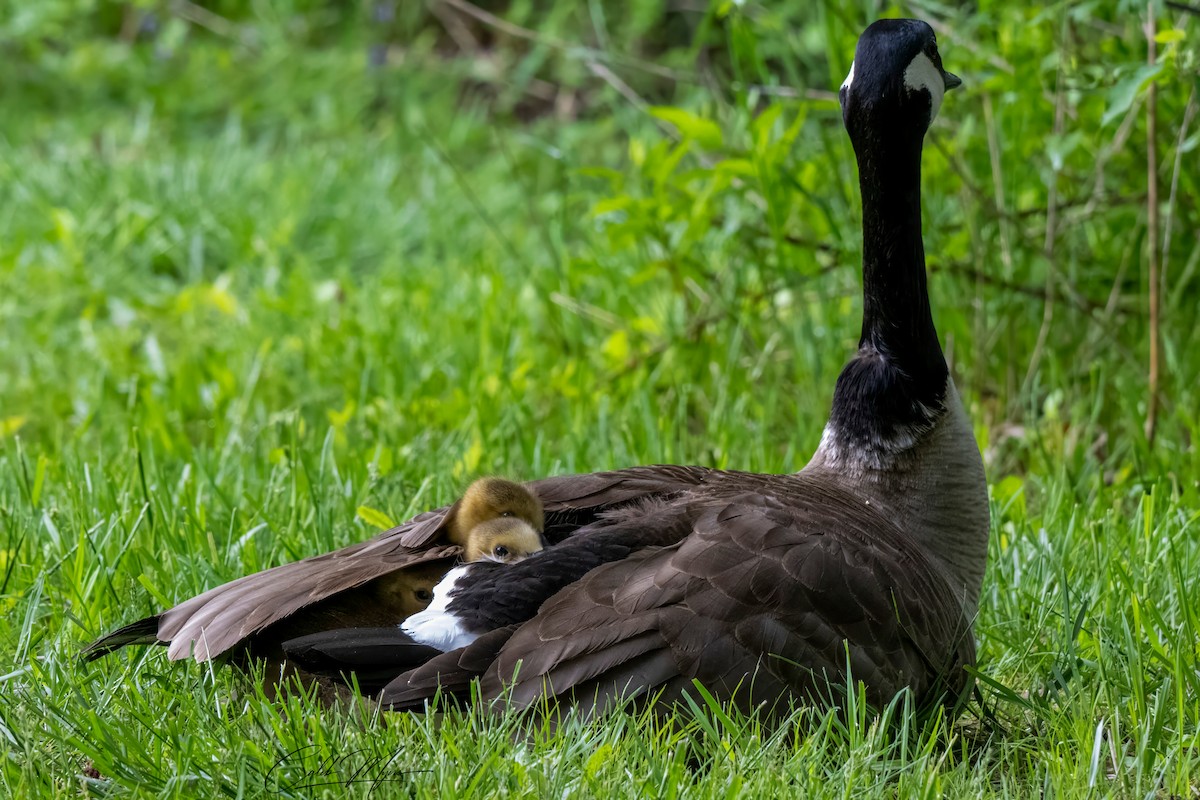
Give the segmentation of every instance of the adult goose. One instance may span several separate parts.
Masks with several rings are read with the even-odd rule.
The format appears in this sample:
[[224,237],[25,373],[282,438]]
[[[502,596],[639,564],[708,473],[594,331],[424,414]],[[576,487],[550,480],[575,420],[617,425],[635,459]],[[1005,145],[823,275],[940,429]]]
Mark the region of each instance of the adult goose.
[[[547,539],[554,545],[512,565],[476,564],[439,583],[445,609],[409,629],[424,662],[390,680],[381,698],[395,707],[420,706],[437,691],[460,693],[478,679],[480,697],[525,706],[549,698],[586,707],[634,697],[672,704],[698,680],[717,696],[750,710],[794,698],[821,698],[852,675],[878,704],[907,688],[923,703],[956,697],[966,685],[965,666],[974,660],[972,628],[986,560],[989,515],[980,454],[939,346],[928,300],[921,230],[920,167],[923,137],[957,77],[944,71],[931,27],[916,20],[884,20],[866,28],[840,95],[843,118],[857,157],[863,206],[864,317],[859,349],[837,381],[829,420],[813,460],[797,475],[767,475],[665,465],[549,479],[528,485],[544,504]],[[371,541],[234,581],[94,643],[92,653],[133,642],[168,642],[171,656],[205,658],[246,647],[326,603],[352,595],[405,565],[445,562],[445,523],[453,508],[427,513]]]

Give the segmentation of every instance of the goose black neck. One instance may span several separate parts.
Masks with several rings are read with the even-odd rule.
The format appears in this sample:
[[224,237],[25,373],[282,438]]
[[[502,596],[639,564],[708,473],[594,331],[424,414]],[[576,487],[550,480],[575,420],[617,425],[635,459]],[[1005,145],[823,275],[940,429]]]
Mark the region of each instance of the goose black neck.
[[860,348],[880,353],[910,377],[923,383],[931,380],[940,389],[945,377],[946,367],[930,311],[921,226],[920,189],[921,165],[921,138],[911,137],[888,142],[869,142],[857,148],[863,216],[863,251],[864,311]]
[[853,137],[858,160],[863,208],[863,253],[864,313],[859,353],[843,370],[836,387],[830,422],[841,438],[864,454],[876,450],[894,450],[918,431],[926,429],[943,410],[948,372],[932,319],[928,296],[921,229],[920,184],[922,131],[881,141],[881,136],[893,132],[877,128],[869,134]]

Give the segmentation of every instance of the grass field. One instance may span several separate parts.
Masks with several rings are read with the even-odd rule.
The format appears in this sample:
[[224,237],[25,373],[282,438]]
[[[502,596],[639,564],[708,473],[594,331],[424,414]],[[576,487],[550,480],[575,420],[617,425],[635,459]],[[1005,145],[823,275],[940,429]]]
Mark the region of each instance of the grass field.
[[[327,713],[301,698],[270,703],[232,673],[137,650],[84,666],[75,655],[94,636],[238,576],[366,538],[386,523],[447,502],[479,473],[525,478],[662,461],[775,472],[800,469],[817,444],[836,375],[858,341],[858,183],[834,98],[860,29],[889,7],[769,3],[625,14],[614,3],[514,2],[504,27],[465,13],[466,3],[392,4],[216,3],[207,17],[189,3],[29,2],[13,4],[0,32],[7,63],[0,87],[0,468],[0,782],[5,796],[469,797],[473,796],[1200,797],[1200,406],[1197,16],[1159,9],[1156,69],[1147,69],[1143,5],[981,3],[970,14],[923,2],[899,10],[937,21],[944,59],[966,86],[948,97],[925,151],[925,228],[936,321],[985,455],[994,506],[990,561],[978,623],[980,696],[954,725],[922,724],[904,709],[805,712],[774,733],[712,707],[670,729],[624,716],[517,738],[514,720],[466,714],[434,719]],[[1155,442],[1146,438],[1150,334],[1147,241],[1160,257],[1162,373]],[[1148,230],[1147,139],[1156,141],[1158,231]],[[397,14],[384,30],[370,19],[385,5]]]

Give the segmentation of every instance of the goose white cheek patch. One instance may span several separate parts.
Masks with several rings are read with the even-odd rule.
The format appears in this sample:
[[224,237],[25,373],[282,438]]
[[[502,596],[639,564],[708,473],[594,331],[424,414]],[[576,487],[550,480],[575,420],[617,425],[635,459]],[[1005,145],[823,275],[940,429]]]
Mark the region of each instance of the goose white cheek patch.
[[936,118],[942,102],[945,90],[945,82],[941,72],[925,53],[919,53],[910,63],[906,69],[903,77],[905,86],[910,92],[914,92],[924,90],[929,92],[931,102],[930,124]]
[[854,70],[855,64],[852,60],[852,63],[848,73],[841,87],[843,89],[849,89],[853,83],[854,75]]

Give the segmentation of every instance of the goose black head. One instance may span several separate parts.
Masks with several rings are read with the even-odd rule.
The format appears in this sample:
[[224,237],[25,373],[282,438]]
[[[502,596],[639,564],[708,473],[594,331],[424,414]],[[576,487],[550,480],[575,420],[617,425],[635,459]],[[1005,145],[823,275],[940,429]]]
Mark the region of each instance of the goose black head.
[[961,78],[944,70],[933,29],[924,21],[908,19],[885,19],[871,24],[860,37],[849,73],[839,92],[845,126],[856,146],[873,132],[878,137],[901,136],[920,140],[938,112],[945,92],[961,85]]

